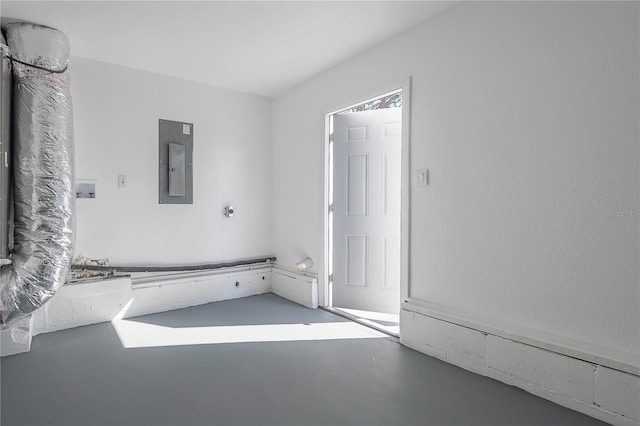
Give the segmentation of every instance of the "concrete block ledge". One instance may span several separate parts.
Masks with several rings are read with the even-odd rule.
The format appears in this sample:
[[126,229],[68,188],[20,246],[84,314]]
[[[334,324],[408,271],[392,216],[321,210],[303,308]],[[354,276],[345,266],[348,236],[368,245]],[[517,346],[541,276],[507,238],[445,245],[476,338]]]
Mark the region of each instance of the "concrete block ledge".
[[258,267],[234,267],[191,273],[151,276],[146,276],[137,283],[133,283],[130,276],[113,277],[65,284],[50,301],[30,315],[0,334],[0,356],[6,356],[30,351],[32,337],[39,334],[110,321],[184,308],[219,301],[272,292],[299,304],[312,308],[318,307],[317,278],[312,274],[288,270],[287,268],[262,265]]
[[474,327],[467,321],[458,325],[450,315],[446,320],[408,309],[406,303],[401,310],[401,321],[400,340],[402,344],[421,352],[471,371],[517,387],[558,404],[615,425],[640,426],[640,376],[611,368],[501,336],[482,330],[481,326]]

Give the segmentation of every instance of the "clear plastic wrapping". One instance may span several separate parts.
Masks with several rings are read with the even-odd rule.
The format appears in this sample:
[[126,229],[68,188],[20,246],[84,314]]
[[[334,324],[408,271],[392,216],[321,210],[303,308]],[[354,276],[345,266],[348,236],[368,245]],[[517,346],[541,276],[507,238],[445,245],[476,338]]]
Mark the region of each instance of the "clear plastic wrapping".
[[58,30],[38,25],[23,23],[14,23],[6,25],[6,39],[12,54],[13,70],[13,126],[12,130],[14,217],[14,229],[13,250],[11,256],[12,264],[0,269],[0,319],[5,324],[33,311],[49,300],[63,284],[73,257],[73,219],[75,203],[74,189],[72,104],[69,87],[69,74],[66,70],[70,51],[68,38]]
[[0,266],[11,263],[8,258],[11,246],[12,232],[10,228],[11,218],[11,203],[10,196],[11,192],[10,183],[10,166],[9,162],[2,161],[6,155],[7,159],[11,153],[10,149],[11,105],[11,87],[12,79],[11,70],[10,53],[4,37],[0,30],[0,71],[0,180]]

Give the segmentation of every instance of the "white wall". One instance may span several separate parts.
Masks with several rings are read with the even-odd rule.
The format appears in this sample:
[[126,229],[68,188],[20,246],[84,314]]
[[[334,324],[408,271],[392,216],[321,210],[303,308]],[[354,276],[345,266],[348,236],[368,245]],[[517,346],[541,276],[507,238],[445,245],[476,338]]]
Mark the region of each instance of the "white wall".
[[[171,264],[206,262],[271,254],[271,99],[80,58],[73,57],[70,65],[74,106],[76,157],[76,178],[97,180],[97,199],[77,199],[77,253],[94,258],[108,257],[114,264]],[[194,205],[159,205],[158,200],[158,118],[194,123]],[[222,210],[229,200],[237,210],[233,219],[224,218]],[[120,173],[128,176],[128,188],[117,189],[117,177]]]
[[[412,76],[410,297],[474,318],[483,318],[491,324],[576,343],[582,350],[637,364],[640,349],[639,230],[640,187],[639,182],[639,11],[637,3],[583,2],[474,2],[461,4],[274,99],[273,132],[274,241],[279,262],[289,266],[305,255],[322,260],[323,114],[373,94],[389,83]],[[429,167],[431,182],[427,188],[415,188],[414,171]],[[322,272],[319,261],[314,269]]]

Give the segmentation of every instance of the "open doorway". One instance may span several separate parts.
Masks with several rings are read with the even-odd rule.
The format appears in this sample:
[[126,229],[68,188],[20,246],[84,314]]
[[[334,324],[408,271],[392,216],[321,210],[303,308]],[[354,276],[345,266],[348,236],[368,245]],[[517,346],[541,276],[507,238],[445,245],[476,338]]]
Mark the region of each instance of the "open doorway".
[[328,309],[393,335],[399,336],[399,316],[401,296],[401,269],[402,155],[403,91],[399,89],[328,115],[327,222],[327,234]]

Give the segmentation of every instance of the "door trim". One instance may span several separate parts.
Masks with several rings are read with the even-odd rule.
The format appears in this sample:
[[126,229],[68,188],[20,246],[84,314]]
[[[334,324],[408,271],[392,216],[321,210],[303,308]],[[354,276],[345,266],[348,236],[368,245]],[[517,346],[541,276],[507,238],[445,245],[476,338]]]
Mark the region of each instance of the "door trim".
[[402,303],[408,300],[410,293],[410,200],[411,168],[410,158],[411,76],[403,80],[388,84],[376,90],[369,90],[362,96],[354,97],[351,102],[343,102],[339,106],[325,109],[331,111],[324,114],[324,149],[323,207],[323,247],[322,275],[320,291],[320,306],[331,307],[331,298],[329,284],[330,279],[329,274],[329,235],[331,231],[329,224],[329,202],[331,177],[329,153],[330,139],[330,117],[336,113],[368,101],[374,100],[393,92],[402,91],[402,124],[401,147],[401,262],[400,302]]

